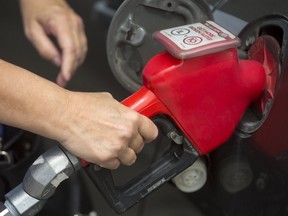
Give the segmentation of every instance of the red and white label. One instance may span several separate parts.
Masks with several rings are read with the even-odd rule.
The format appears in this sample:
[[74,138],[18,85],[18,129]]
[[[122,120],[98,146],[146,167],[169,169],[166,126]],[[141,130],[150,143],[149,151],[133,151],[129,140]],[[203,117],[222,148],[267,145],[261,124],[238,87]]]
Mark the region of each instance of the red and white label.
[[191,24],[173,28],[167,29],[160,31],[160,35],[161,34],[166,37],[181,49],[184,50],[188,50],[199,47],[208,45],[219,42],[231,41],[237,37],[231,33],[227,30],[212,21],[208,21],[204,23],[199,23]]
[[230,41],[236,38],[232,33],[212,21],[208,21],[204,23],[196,23],[173,28],[167,29],[160,31],[160,35],[161,34],[166,37],[181,49],[183,50],[187,50],[199,47],[204,46],[218,42]]

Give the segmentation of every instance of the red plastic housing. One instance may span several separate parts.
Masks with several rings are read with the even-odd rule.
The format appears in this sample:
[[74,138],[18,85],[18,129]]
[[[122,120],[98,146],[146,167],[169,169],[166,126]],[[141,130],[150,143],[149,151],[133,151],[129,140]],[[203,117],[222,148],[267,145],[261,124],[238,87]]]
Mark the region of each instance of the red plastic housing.
[[229,139],[236,127],[249,104],[260,97],[265,86],[265,73],[262,65],[256,61],[248,60],[238,60],[237,48],[231,48],[226,50],[219,52],[187,59],[179,59],[174,57],[166,51],[157,55],[150,60],[143,71],[143,87],[138,91],[123,101],[123,104],[149,117],[159,114],[165,114],[170,116],[193,144],[200,154],[207,154]]

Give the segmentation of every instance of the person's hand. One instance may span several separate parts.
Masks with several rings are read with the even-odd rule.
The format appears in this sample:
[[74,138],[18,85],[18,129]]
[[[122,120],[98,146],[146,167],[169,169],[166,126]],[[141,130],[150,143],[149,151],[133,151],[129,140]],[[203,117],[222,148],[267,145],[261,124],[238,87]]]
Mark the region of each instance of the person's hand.
[[0,59],[0,74],[1,78],[0,93],[1,102],[0,105],[0,121],[1,123],[25,130],[59,142],[69,151],[76,156],[80,158],[106,168],[115,169],[121,164],[126,165],[132,165],[136,159],[137,155],[141,150],[146,142],[150,142],[157,137],[158,129],[150,119],[123,105],[117,101],[108,93],[83,93],[70,91],[59,86],[52,82],[24,69],[8,63]]
[[67,150],[81,158],[105,168],[115,169],[121,164],[126,165],[130,165],[134,163],[138,153],[142,150],[144,143],[148,143],[157,137],[158,130],[154,123],[148,118],[140,114],[121,104],[117,101],[108,93],[76,93],[72,92],[68,98],[68,102],[66,110],[61,119],[65,126],[61,132],[61,136],[58,140]]
[[[21,0],[20,3],[24,26],[24,30],[27,37],[35,47],[41,56],[50,61],[61,68],[60,72],[57,78],[57,83],[61,86],[65,86],[68,81],[70,80],[78,66],[84,61],[87,50],[87,41],[82,20],[71,8],[64,0]],[[51,39],[51,35],[57,40],[56,46]]]

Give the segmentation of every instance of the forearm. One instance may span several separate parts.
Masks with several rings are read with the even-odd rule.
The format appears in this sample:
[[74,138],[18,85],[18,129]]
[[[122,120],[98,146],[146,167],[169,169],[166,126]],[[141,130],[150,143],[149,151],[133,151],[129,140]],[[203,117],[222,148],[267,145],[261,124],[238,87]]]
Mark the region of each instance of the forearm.
[[118,102],[110,94],[104,93],[85,93],[69,91],[26,70],[0,60],[0,123],[2,123],[24,129],[57,141],[61,144],[69,151],[76,156],[106,168],[113,169],[117,168],[121,164],[130,165],[136,161],[136,154],[140,152],[145,142],[150,142],[157,136],[158,130],[151,120],[144,116],[139,114]]
[[44,136],[53,139],[57,140],[60,135],[62,126],[63,127],[61,119],[64,115],[63,111],[63,107],[67,107],[67,100],[68,91],[59,87],[55,84],[17,66],[10,64],[0,59],[0,122],[6,124],[27,130]]

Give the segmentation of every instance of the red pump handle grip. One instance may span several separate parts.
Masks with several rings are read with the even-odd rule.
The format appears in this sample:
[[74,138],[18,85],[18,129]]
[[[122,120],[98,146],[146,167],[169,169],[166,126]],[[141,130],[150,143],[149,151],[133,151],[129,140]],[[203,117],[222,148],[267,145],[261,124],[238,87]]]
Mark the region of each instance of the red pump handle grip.
[[136,111],[141,114],[146,116],[150,118],[158,114],[169,114],[169,112],[163,103],[157,98],[153,92],[144,86],[139,89],[139,90],[129,97],[122,101],[122,104]]

